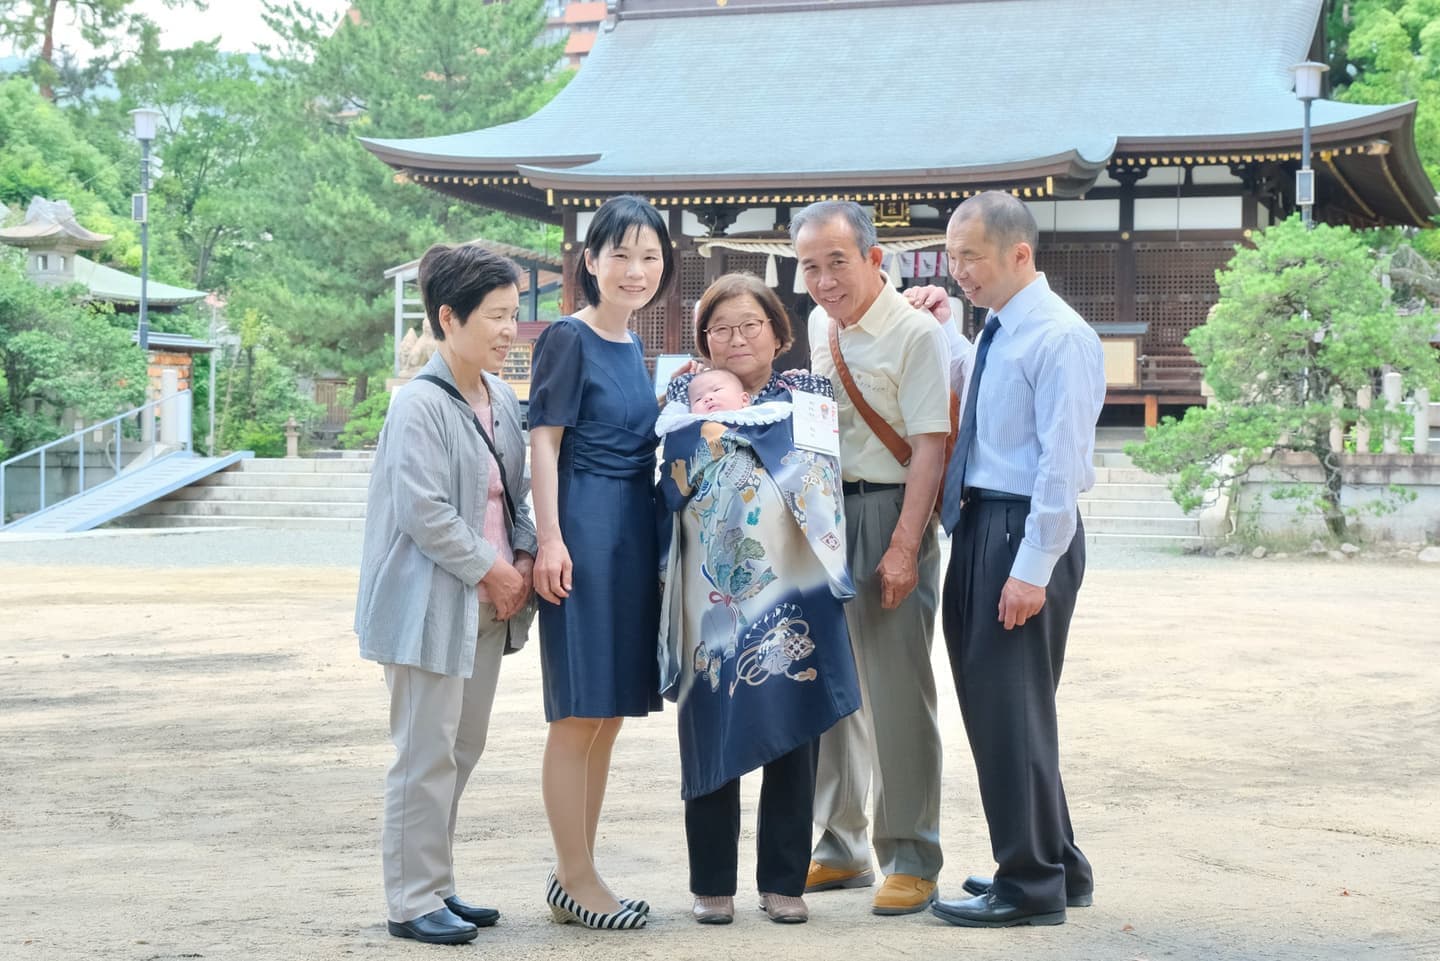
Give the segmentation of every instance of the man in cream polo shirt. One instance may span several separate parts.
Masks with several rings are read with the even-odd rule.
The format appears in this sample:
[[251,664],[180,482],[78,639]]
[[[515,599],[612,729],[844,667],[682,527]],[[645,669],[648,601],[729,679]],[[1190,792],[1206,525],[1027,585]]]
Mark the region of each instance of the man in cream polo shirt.
[[[886,915],[914,913],[931,904],[942,860],[938,836],[941,754],[930,656],[939,587],[939,545],[932,515],[944,460],[944,443],[949,430],[949,344],[933,316],[913,308],[880,271],[882,256],[871,219],[857,203],[821,201],[794,215],[790,230],[807,290],[818,305],[809,319],[812,372],[831,378],[838,404],[849,562],[858,593],[845,610],[862,686],[863,708],[824,734],[820,744],[814,819],[821,830],[807,880],[807,892],[870,885],[874,879],[864,802],[874,779],[873,846],[885,881],[874,897],[873,912]],[[829,333],[836,323],[841,356],[864,400],[912,449],[906,466],[858,413],[832,358]]]

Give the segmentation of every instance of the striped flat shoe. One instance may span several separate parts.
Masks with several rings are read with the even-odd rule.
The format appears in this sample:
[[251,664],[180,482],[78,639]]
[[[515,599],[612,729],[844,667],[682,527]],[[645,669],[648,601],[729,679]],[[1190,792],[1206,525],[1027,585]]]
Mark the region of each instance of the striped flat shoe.
[[546,880],[546,901],[551,910],[553,920],[557,923],[578,923],[595,930],[634,930],[646,927],[647,917],[627,907],[617,912],[603,913],[588,910],[573,899],[560,884],[552,869]]
[[651,910],[650,905],[644,899],[618,898],[619,903],[625,908],[643,916],[648,916]]

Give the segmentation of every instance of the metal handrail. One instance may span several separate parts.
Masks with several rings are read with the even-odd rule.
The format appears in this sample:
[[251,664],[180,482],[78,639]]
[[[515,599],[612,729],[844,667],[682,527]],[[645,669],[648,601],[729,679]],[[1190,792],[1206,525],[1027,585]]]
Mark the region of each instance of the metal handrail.
[[[157,420],[152,416],[147,418],[143,416],[153,409],[177,402],[185,406],[178,408],[182,431],[177,437],[178,446],[183,450],[191,450],[193,445],[191,417],[187,416],[192,402],[192,392],[187,389],[151,401],[107,419],[77,430],[65,436],[0,462],[0,530],[7,526],[5,515],[5,470],[23,460],[39,456],[39,505],[35,513],[63,504],[87,492],[85,484],[85,435],[99,431],[114,423],[114,456],[112,482],[122,474],[122,422],[137,415],[142,417],[141,441],[152,449],[157,443]],[[79,439],[78,492],[50,505],[46,505],[46,453],[49,449]]]

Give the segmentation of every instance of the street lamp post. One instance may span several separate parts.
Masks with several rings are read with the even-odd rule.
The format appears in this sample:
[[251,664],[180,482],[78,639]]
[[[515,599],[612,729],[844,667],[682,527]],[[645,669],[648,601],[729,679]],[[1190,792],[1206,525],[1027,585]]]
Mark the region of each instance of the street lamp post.
[[1296,201],[1302,212],[1302,221],[1307,229],[1313,228],[1312,208],[1315,201],[1314,173],[1311,167],[1311,107],[1314,100],[1320,97],[1322,76],[1329,68],[1325,63],[1306,61],[1291,67],[1295,77],[1294,86],[1296,96],[1303,103],[1304,115],[1302,133],[1302,149],[1301,166],[1296,175]]
[[141,192],[132,197],[132,218],[140,224],[141,238],[141,260],[139,312],[137,339],[142,352],[148,351],[149,326],[148,319],[148,194],[150,174],[150,145],[155,138],[160,112],[151,108],[140,108],[130,111],[134,126],[134,133],[141,146],[140,184]]

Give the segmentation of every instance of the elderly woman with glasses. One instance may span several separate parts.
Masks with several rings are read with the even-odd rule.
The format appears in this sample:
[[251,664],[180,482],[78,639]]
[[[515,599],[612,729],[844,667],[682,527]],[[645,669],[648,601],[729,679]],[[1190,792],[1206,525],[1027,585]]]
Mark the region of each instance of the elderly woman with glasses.
[[802,373],[778,375],[773,362],[793,342],[788,315],[774,292],[752,274],[730,274],[715,280],[696,307],[696,342],[708,364],[735,374],[754,406],[737,411],[696,414],[686,404],[691,373],[673,380],[656,430],[665,438],[660,491],[675,520],[666,568],[661,620],[662,684],[678,704],[682,782],[694,920],[706,925],[733,921],[740,814],[739,777],[763,767],[757,834],[757,881],[761,909],[776,923],[803,923],[809,915],[802,897],[809,862],[818,737],[861,701],[842,605],[854,592],[845,564],[845,527],[837,461],[828,455],[795,446],[793,403],[803,391],[833,404],[829,381]]

